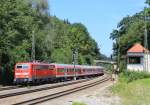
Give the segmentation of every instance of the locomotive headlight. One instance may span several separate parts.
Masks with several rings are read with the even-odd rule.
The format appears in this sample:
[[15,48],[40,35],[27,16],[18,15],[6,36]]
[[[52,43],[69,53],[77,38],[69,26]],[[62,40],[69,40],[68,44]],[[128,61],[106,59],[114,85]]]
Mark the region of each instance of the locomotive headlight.
[[15,73],[15,75],[21,75],[21,73]]

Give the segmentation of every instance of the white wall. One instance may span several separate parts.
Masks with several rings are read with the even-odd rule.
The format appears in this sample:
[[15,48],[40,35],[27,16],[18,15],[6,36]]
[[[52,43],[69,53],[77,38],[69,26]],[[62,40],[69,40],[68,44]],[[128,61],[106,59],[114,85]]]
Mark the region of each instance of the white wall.
[[144,64],[128,64],[127,66],[127,70],[132,71],[143,71],[144,70],[143,65]]
[[148,53],[149,54],[145,54],[144,57],[144,69],[145,71],[150,73],[150,54]]

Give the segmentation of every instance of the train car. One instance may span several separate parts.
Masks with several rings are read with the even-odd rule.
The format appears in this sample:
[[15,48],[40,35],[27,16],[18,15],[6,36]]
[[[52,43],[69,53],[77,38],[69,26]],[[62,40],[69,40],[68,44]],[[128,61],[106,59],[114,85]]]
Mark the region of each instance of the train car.
[[66,64],[50,64],[55,67],[55,69],[54,73],[55,71],[54,76],[56,78],[60,78],[73,77],[76,73],[76,75],[81,73],[81,67],[78,65],[77,64],[74,68],[74,65]]
[[89,76],[97,76],[105,74],[104,73],[104,68],[100,66],[90,66],[84,65],[86,66],[80,66],[82,67],[82,71],[83,71],[82,75]]
[[47,63],[33,62],[28,62],[24,63],[17,63],[15,66],[14,82],[17,83],[27,83],[34,82],[51,81],[60,81],[68,79],[73,79],[74,77],[78,78],[82,78],[90,76],[94,76],[103,75],[104,72],[103,71],[104,68],[100,66],[91,66],[81,65],[77,65],[63,64],[56,64],[52,63],[52,64]]

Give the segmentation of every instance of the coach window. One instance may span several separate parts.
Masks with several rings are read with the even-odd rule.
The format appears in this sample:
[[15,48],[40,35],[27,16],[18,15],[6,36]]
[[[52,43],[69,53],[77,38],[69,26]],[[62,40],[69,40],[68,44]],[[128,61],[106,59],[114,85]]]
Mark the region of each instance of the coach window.
[[71,72],[71,69],[69,68],[68,67],[67,72]]
[[76,68],[76,72],[80,71],[78,70],[80,69]]
[[65,71],[68,72],[69,72],[69,68],[66,68]]
[[74,71],[72,70],[74,69],[70,68],[70,72]]
[[85,72],[88,72],[88,69],[86,67]]
[[84,71],[85,73],[88,72],[88,69],[85,68]]
[[72,67],[71,72],[74,72],[74,68],[73,69]]
[[55,66],[52,65],[48,66],[49,71],[50,70],[53,70],[55,68],[53,67]]
[[69,70],[66,68],[64,68],[64,72],[67,72]]
[[78,68],[78,72],[81,72],[81,70],[82,69]]
[[72,72],[74,72],[74,68],[72,68]]
[[78,72],[81,72],[81,69],[79,67]]
[[76,68],[76,72],[79,72],[79,68]]
[[64,72],[64,69],[62,68],[58,68],[58,72]]
[[70,72],[73,72],[73,70],[74,69],[70,68]]

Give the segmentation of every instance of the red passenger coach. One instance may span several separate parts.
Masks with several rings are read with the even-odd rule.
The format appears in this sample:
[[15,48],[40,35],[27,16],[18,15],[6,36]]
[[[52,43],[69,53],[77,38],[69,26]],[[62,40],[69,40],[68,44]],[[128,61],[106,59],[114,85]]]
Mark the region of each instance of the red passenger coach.
[[52,63],[52,64],[36,62],[28,62],[26,63],[17,63],[15,66],[15,75],[14,82],[17,83],[22,83],[27,82],[25,83],[36,82],[49,81],[62,80],[69,79],[73,79],[74,76],[76,76],[76,78],[82,78],[86,77],[102,75],[104,74],[103,69],[104,71],[104,68],[100,66],[93,66],[81,65],[77,65],[63,64],[56,64]]
[[73,77],[75,74],[75,72],[76,70],[76,74],[80,74],[81,70],[81,67],[78,65],[75,66],[75,71],[74,72],[74,66],[73,65],[65,64],[50,64],[52,65],[56,68],[55,69],[54,77],[59,78]]

